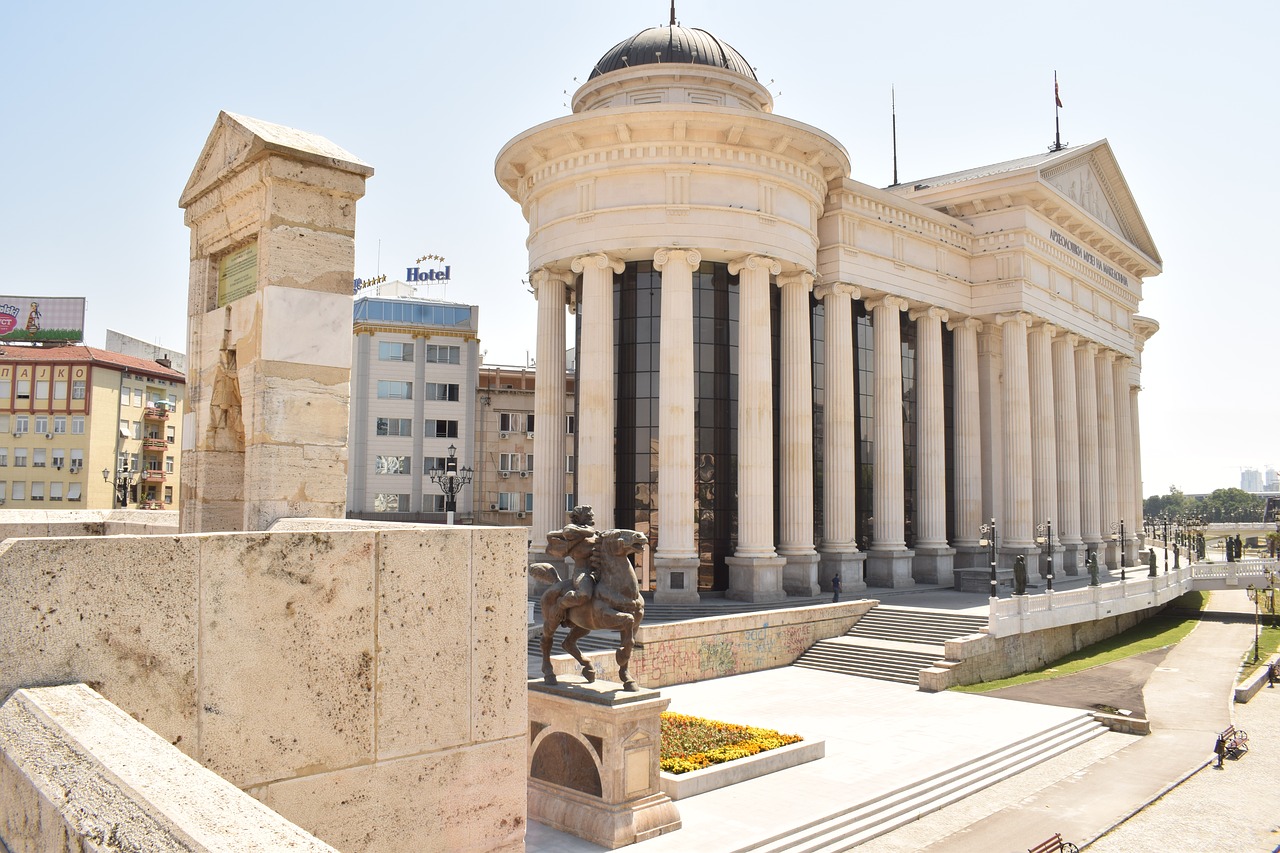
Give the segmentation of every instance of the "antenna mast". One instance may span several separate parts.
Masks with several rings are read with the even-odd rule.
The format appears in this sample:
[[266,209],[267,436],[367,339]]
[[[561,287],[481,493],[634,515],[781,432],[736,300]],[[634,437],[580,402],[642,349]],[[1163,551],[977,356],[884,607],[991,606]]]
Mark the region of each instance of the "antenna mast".
[[891,86],[891,100],[892,134],[893,166],[893,181],[892,185],[895,186],[899,184],[898,172],[896,130],[896,93],[894,87]]
[[671,1],[670,8],[670,26],[676,26],[676,19],[675,4],[674,0]]

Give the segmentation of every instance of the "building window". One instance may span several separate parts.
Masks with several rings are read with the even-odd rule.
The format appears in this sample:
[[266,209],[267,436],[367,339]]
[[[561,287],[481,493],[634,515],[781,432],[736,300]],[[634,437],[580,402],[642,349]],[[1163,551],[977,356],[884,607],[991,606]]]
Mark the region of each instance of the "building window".
[[572,511],[576,505],[574,493],[569,493],[565,495],[565,506],[564,508],[566,512],[572,512]]
[[47,456],[47,452],[45,448],[36,448],[33,450],[32,461],[32,467],[46,467]]
[[7,399],[10,397],[11,389],[11,381],[8,379],[2,379],[0,382],[0,399]]
[[66,434],[67,420],[66,416],[55,416],[53,420],[54,425],[53,432],[55,434]]
[[28,453],[27,448],[14,448],[14,467],[27,467]]
[[45,484],[42,482],[32,482],[30,485],[30,499],[33,501],[44,501],[45,495]]
[[28,434],[30,425],[29,416],[23,415],[17,415],[14,419],[15,423],[14,432],[17,435]]
[[176,440],[176,427],[172,425],[166,426],[166,441],[170,444],[174,444]]
[[142,425],[141,421],[132,421],[132,439],[139,440],[142,438]]
[[379,346],[379,361],[393,361],[412,362],[414,358],[414,343],[409,343],[380,341]]
[[412,382],[384,380],[378,380],[377,395],[379,399],[412,399]]
[[71,421],[71,433],[74,434],[80,435],[84,434],[85,421],[85,417],[80,415],[73,415]]
[[499,431],[504,432],[534,432],[534,414],[520,412],[499,412]]
[[165,456],[165,471],[168,475],[174,473],[175,469],[175,456]]
[[7,433],[10,431],[10,414],[0,414],[0,434]]
[[71,449],[70,466],[70,473],[75,474],[83,467],[83,449]]
[[7,481],[0,481],[0,502],[6,501],[8,494]]
[[378,455],[375,459],[375,473],[379,474],[400,475],[410,474],[410,456],[400,456]]
[[524,498],[525,507],[524,508],[526,513],[532,513],[533,509],[534,497],[532,493],[525,493]]
[[507,512],[514,512],[522,510],[523,502],[523,495],[519,493],[500,492],[498,496],[498,511]]
[[176,410],[177,404],[177,394],[171,393],[166,396],[171,410]]
[[425,360],[429,363],[456,364],[460,364],[460,347],[456,346],[448,346],[427,344],[425,347]]
[[428,382],[426,385],[426,399],[430,400],[445,401],[459,401],[459,385],[456,383],[442,383]]
[[54,382],[53,388],[54,398],[55,401],[65,401],[67,398],[67,385],[66,381],[59,380]]
[[34,429],[37,434],[49,434],[49,420],[47,415],[37,415],[35,418]]
[[85,380],[72,380],[72,400],[84,400],[86,396],[86,385]]
[[0,448],[0,467],[8,467],[8,448]]
[[565,469],[565,473],[570,474],[575,474],[575,457],[571,455],[566,456]]
[[65,451],[61,449],[55,449],[51,451],[51,464],[55,469],[59,470],[65,465]]
[[376,435],[381,436],[389,436],[412,437],[412,420],[405,418],[391,418],[377,417],[376,422]]
[[119,422],[120,436],[127,436],[129,433],[129,421],[126,419],[121,419]]
[[20,481],[12,483],[12,500],[25,500],[25,482]]
[[136,474],[139,470],[139,455],[136,453],[129,454],[129,471]]
[[82,487],[80,483],[72,483],[68,484],[67,501],[81,501],[81,491]]
[[47,400],[49,397],[49,380],[36,380],[36,398],[42,400]]
[[575,434],[576,426],[576,416],[572,414],[566,416],[566,433],[570,435]]
[[63,499],[63,482],[51,482],[49,485],[49,500],[61,502]]
[[445,472],[447,463],[446,457],[424,457],[424,472]]
[[436,419],[426,421],[426,436],[433,436],[439,438],[454,438],[458,437],[458,420]]
[[373,512],[408,512],[410,504],[410,495],[404,494],[379,493],[374,495]]
[[16,385],[17,391],[16,398],[20,400],[30,400],[30,380],[24,379],[18,379]]
[[143,407],[144,403],[144,397],[143,390],[139,388],[134,388],[132,391],[133,407]]
[[171,505],[173,502],[173,486],[164,486],[164,500],[165,504]]
[[533,469],[533,454],[509,453],[503,453],[499,455],[499,470],[510,472],[531,472]]
[[442,494],[428,494],[423,496],[423,512],[432,513],[444,513],[446,510],[445,496]]

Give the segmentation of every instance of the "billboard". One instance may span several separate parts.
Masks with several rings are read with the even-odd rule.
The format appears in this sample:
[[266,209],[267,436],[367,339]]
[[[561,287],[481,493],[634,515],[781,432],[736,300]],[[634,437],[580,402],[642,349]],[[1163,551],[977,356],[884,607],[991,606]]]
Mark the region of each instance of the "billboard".
[[46,297],[2,295],[0,299],[0,341],[24,342],[61,341],[81,342],[84,336],[85,299],[81,297]]

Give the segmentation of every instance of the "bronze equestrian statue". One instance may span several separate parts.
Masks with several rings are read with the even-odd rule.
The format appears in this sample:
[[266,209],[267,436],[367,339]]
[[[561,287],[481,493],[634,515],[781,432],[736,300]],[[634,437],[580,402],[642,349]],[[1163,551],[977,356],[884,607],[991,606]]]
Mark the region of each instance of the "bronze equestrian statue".
[[643,550],[648,541],[643,533],[631,530],[598,531],[594,528],[591,507],[579,505],[572,513],[572,523],[548,534],[547,554],[553,558],[574,557],[575,576],[563,579],[553,565],[545,563],[532,564],[529,571],[536,579],[552,585],[541,597],[543,623],[542,648],[544,683],[555,684],[556,679],[550,660],[552,641],[557,628],[564,626],[570,629],[561,646],[582,665],[582,674],[587,682],[595,681],[595,669],[578,648],[576,641],[593,630],[615,630],[620,632],[620,645],[615,656],[624,690],[637,691],[638,687],[627,671],[636,631],[644,615],[644,604],[630,556]]

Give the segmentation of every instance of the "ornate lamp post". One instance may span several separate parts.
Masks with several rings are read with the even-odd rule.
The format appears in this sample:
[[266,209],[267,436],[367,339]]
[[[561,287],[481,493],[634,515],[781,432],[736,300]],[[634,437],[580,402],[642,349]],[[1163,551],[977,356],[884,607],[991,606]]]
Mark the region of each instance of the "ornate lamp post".
[[432,482],[440,487],[446,499],[446,522],[450,525],[454,524],[454,517],[456,510],[456,498],[462,488],[470,483],[474,472],[470,467],[458,467],[456,456],[456,449],[455,445],[449,445],[448,452],[444,469],[431,469],[428,474]]
[[113,473],[108,467],[101,470],[104,481],[113,485],[113,498],[112,509],[119,507],[128,507],[128,487],[131,481],[137,475],[131,475],[126,466],[121,465],[118,471]]
[[1260,592],[1253,584],[1249,584],[1247,588],[1249,596],[1253,601],[1255,605],[1255,629],[1254,652],[1253,662],[1257,663],[1259,659],[1259,598]]
[[1110,528],[1113,534],[1111,538],[1117,541],[1118,547],[1122,581],[1126,580],[1125,549],[1124,545],[1125,539],[1125,533],[1124,522],[1122,518],[1118,523],[1112,523]]
[[996,522],[993,517],[989,523],[981,525],[979,529],[983,537],[979,541],[979,545],[989,547],[990,576],[990,598],[998,598],[998,591],[996,545],[997,533]]
[[1047,561],[1046,590],[1052,593],[1054,575],[1053,564],[1052,524],[1051,518],[1042,523],[1036,525],[1036,531],[1038,535],[1036,540],[1038,544],[1044,544],[1047,550]]

